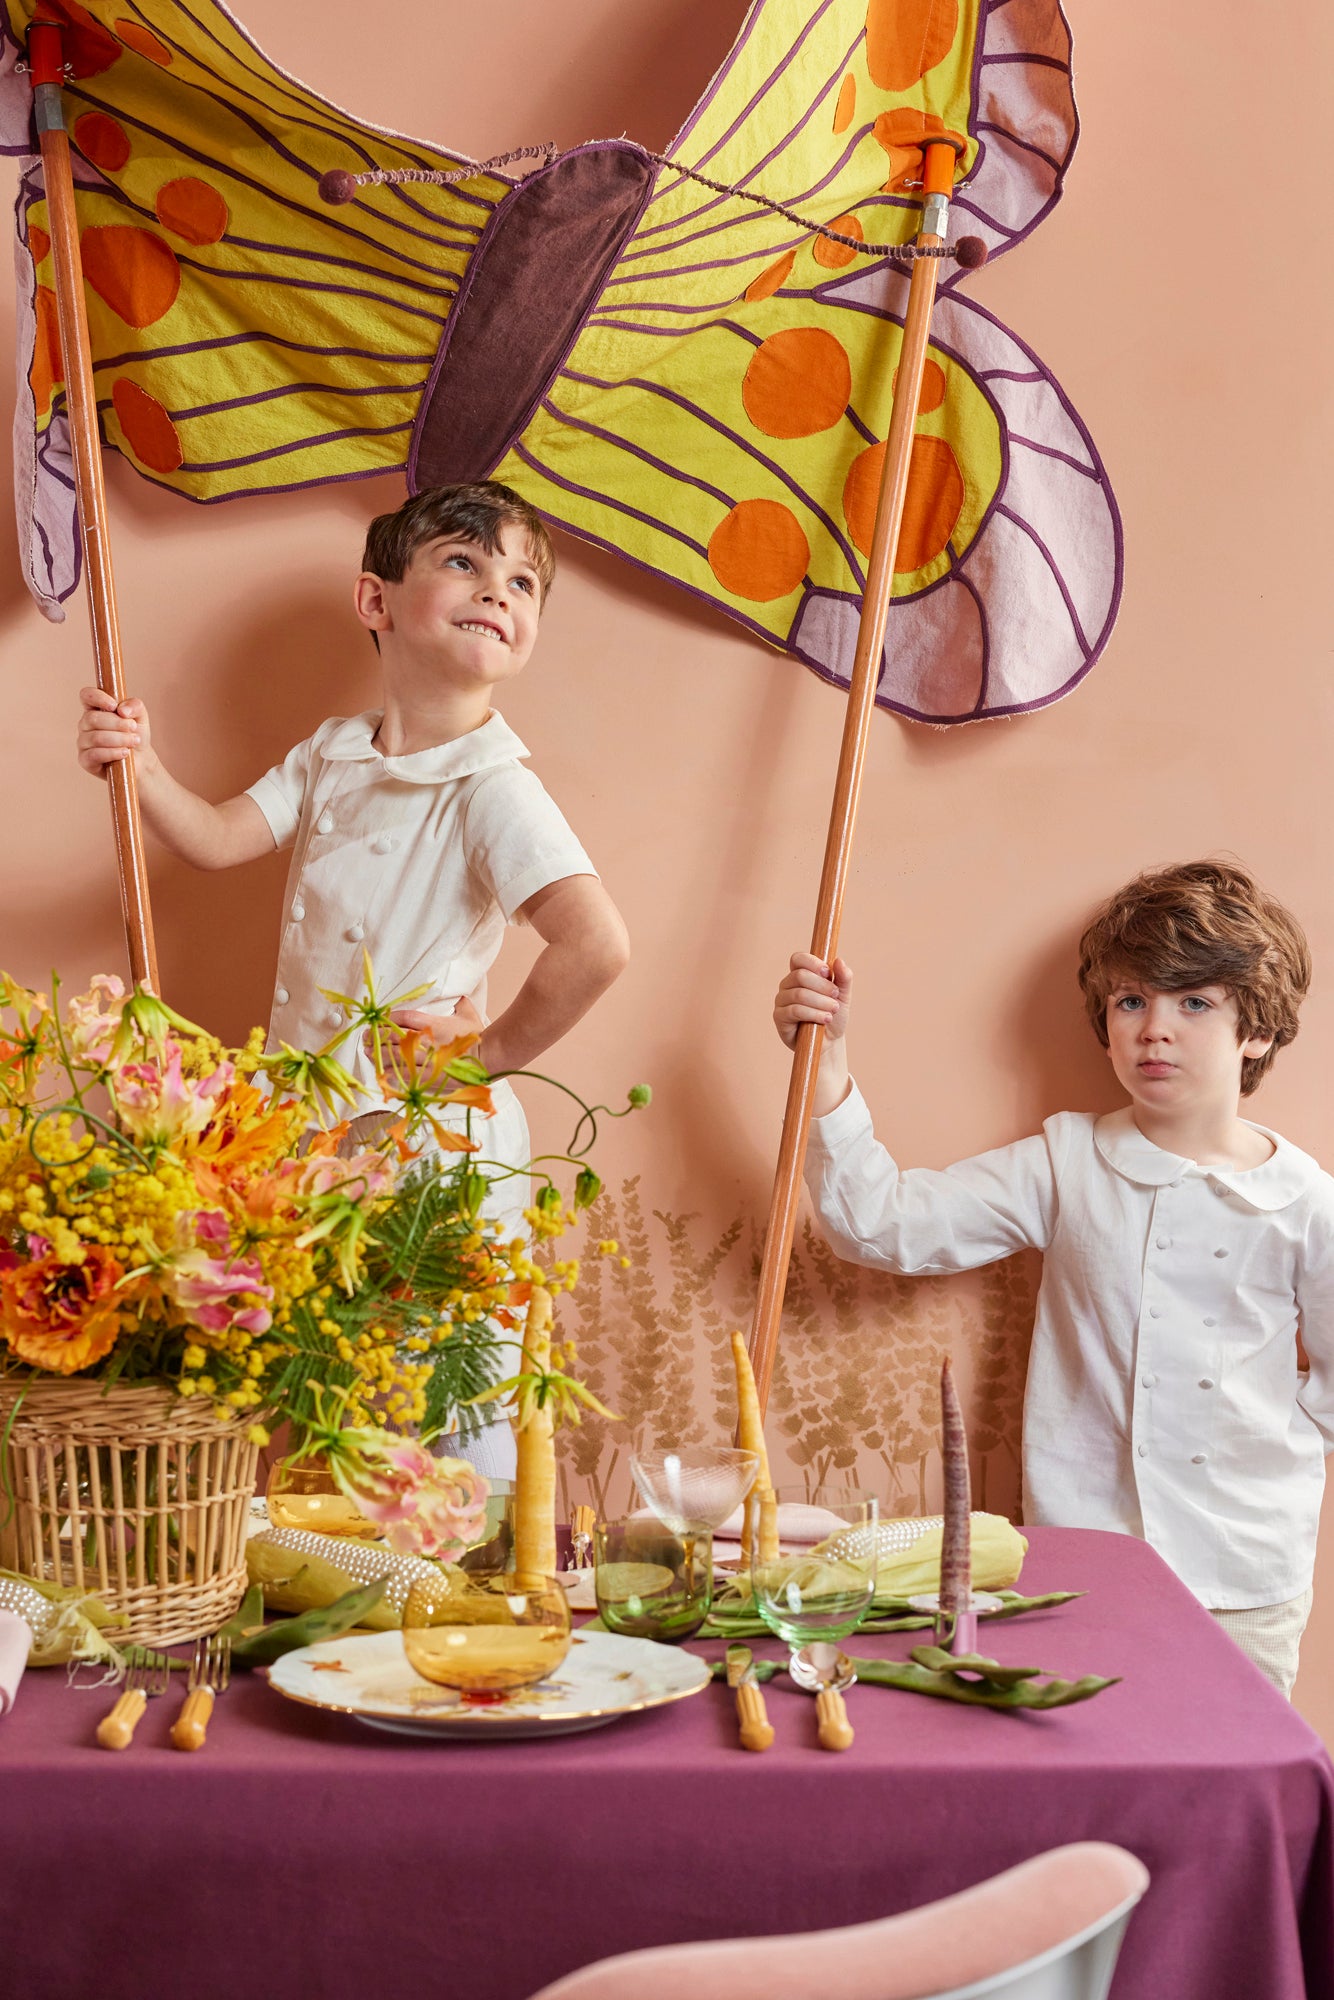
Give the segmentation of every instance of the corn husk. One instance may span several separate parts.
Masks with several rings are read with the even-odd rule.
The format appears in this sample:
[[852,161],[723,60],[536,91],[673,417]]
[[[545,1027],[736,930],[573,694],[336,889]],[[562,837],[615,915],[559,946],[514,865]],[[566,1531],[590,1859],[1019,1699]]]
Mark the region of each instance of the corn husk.
[[361,1621],[366,1629],[389,1630],[401,1627],[404,1602],[414,1582],[426,1579],[438,1581],[441,1567],[422,1558],[400,1555],[357,1538],[319,1535],[307,1531],[271,1529],[251,1536],[245,1550],[250,1583],[261,1585],[266,1610],[295,1614],[326,1607],[353,1588],[387,1578],[386,1594]]
[[[876,1536],[878,1555],[875,1596],[904,1598],[936,1591],[939,1585],[944,1522],[940,1516],[918,1521],[893,1519],[880,1522],[876,1530],[846,1529],[815,1545],[810,1554],[863,1554],[872,1531]],[[1028,1543],[1006,1518],[977,1511],[970,1516],[972,1585],[975,1590],[992,1592],[1013,1587],[1019,1579]]]

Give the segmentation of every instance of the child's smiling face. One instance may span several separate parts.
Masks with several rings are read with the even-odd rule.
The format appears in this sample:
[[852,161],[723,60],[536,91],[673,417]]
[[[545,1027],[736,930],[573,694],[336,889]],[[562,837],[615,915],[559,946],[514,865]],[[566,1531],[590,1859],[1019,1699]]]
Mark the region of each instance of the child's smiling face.
[[401,581],[381,583],[383,614],[374,622],[381,633],[393,632],[396,647],[430,662],[458,686],[488,686],[516,675],[529,658],[536,638],[542,586],[521,525],[509,522],[502,527],[494,552],[465,536],[446,536],[417,548]]
[[1114,984],[1106,1005],[1108,1051],[1116,1076],[1134,1103],[1160,1111],[1238,1107],[1242,1059],[1262,1055],[1270,1045],[1267,1036],[1240,1040],[1236,997],[1218,984],[1180,991],[1166,991],[1128,980]]

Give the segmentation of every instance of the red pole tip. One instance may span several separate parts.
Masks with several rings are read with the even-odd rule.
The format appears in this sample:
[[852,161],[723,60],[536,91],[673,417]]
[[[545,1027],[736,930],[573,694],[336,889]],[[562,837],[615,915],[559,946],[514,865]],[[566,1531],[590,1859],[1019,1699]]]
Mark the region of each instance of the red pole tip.
[[353,175],[345,170],[333,169],[323,174],[318,181],[318,191],[322,200],[332,205],[340,205],[351,201],[357,193],[357,184]]
[[984,240],[975,236],[967,236],[958,240],[954,247],[955,256],[958,263],[962,268],[969,269],[979,268],[988,258],[988,248]]

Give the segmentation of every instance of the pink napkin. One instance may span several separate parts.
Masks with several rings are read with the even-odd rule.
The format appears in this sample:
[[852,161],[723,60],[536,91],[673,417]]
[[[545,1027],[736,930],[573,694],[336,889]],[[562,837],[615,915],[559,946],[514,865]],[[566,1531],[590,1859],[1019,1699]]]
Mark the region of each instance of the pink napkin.
[[0,1716],[6,1714],[13,1704],[25,1669],[32,1638],[31,1629],[25,1620],[13,1612],[0,1610]]

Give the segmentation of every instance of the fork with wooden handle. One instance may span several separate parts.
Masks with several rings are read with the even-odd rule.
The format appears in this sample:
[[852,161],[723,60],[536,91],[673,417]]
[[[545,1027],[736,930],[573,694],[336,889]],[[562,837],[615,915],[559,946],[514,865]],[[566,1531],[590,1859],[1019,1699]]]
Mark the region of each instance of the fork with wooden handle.
[[190,1672],[186,1698],[171,1731],[172,1744],[179,1750],[192,1751],[204,1747],[208,1723],[212,1713],[215,1696],[225,1691],[229,1683],[231,1642],[229,1637],[214,1635],[197,1641]]
[[774,1731],[768,1720],[765,1701],[756,1677],[750,1648],[733,1643],[726,1650],[727,1684],[735,1690],[740,1742],[743,1749],[756,1752],[768,1749],[774,1741]]
[[128,1749],[149,1697],[165,1693],[169,1684],[171,1664],[164,1652],[135,1647],[127,1653],[128,1671],[125,1686],[112,1708],[96,1728],[96,1739],[101,1747],[116,1750]]
[[838,1688],[826,1687],[817,1694],[817,1733],[820,1746],[827,1750],[844,1750],[850,1747],[854,1739],[854,1732],[848,1718],[846,1706],[842,1692]]

